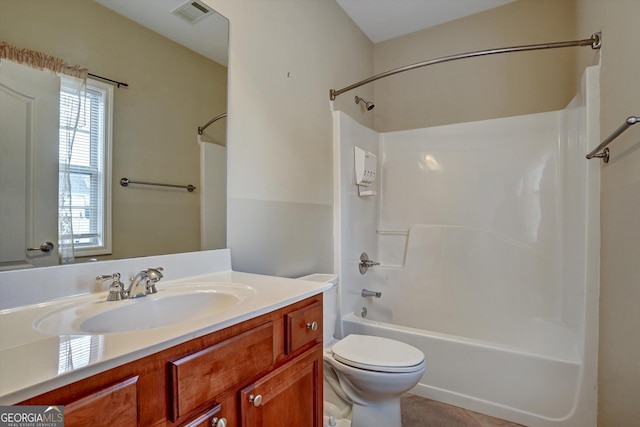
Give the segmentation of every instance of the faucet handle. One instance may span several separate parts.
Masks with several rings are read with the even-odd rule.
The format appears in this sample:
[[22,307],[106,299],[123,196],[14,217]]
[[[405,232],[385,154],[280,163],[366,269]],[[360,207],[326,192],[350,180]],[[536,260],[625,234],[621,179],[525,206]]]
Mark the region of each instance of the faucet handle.
[[364,252],[360,255],[360,260],[358,266],[359,266],[359,270],[361,274],[365,274],[367,272],[368,268],[375,266],[379,266],[381,264],[380,263],[369,259],[368,253]]
[[148,276],[152,281],[156,282],[163,278],[163,274],[160,272],[164,271],[164,267],[157,267],[155,268],[149,268],[145,270]]
[[117,275],[119,279],[120,275],[119,273],[114,273],[110,275],[98,275],[96,278],[97,281],[104,281],[110,279],[114,279],[116,275]]
[[156,283],[164,277],[161,271],[164,271],[163,267],[159,267],[155,268],[149,268],[145,270],[148,280],[146,285],[148,294],[153,294],[158,292],[156,287]]
[[96,277],[96,280],[103,281],[111,279],[113,280],[109,288],[109,294],[106,301],[119,301],[125,298],[125,293],[124,284],[120,280],[121,274],[116,272],[111,275],[100,275]]

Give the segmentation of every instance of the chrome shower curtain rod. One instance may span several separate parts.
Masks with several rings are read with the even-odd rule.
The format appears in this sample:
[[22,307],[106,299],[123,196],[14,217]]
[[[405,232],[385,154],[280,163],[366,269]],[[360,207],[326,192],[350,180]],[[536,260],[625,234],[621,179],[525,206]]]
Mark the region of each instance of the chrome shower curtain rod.
[[351,85],[338,90],[330,89],[330,100],[334,100],[338,95],[374,81],[396,74],[414,69],[455,60],[481,56],[505,53],[569,47],[590,46],[594,49],[600,49],[602,43],[601,32],[596,32],[588,39],[572,41],[550,43],[529,45],[510,47],[491,49],[464,53],[441,57],[409,65],[390,70],[376,75]]
[[210,125],[216,121],[225,117],[227,117],[227,113],[226,112],[212,118],[209,122],[208,122],[204,125],[200,127],[198,127],[198,134],[201,135],[202,135],[205,129]]

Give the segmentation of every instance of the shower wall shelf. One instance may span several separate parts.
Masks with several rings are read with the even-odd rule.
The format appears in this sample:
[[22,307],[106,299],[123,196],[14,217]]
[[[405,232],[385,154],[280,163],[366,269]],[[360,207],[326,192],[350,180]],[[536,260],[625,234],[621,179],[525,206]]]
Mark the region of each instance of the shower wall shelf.
[[606,147],[621,134],[631,126],[639,122],[640,122],[640,117],[636,116],[629,116],[623,124],[619,127],[608,137],[603,141],[593,150],[588,154],[586,156],[587,159],[597,158],[601,158],[605,163],[609,163],[610,154],[609,149]]
[[172,184],[160,183],[141,181],[137,181],[131,180],[123,176],[120,181],[121,186],[126,187],[130,184],[137,184],[144,185],[157,186],[177,188],[182,188],[187,189],[188,192],[192,192],[197,188],[191,184],[187,185],[180,185]]

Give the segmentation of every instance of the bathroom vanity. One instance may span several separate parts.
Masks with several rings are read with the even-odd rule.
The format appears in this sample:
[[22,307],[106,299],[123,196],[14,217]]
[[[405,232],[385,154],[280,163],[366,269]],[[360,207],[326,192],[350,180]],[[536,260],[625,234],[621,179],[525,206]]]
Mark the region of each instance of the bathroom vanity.
[[[320,426],[322,414],[322,351],[321,344],[322,298],[320,294],[222,330],[203,336],[24,401],[19,404],[40,405],[65,405],[65,426],[103,425],[146,426],[174,425],[211,426],[213,418],[226,419],[226,426],[263,426],[273,425]],[[305,325],[314,322],[318,326],[313,330]]]
[[[58,314],[72,312],[81,317],[85,312],[114,303],[104,301],[105,291],[0,310],[0,403],[27,405],[64,405],[65,426],[106,425],[139,426],[255,426],[280,425],[320,427],[322,423],[322,293],[328,285],[323,283],[248,274],[225,270],[197,276],[186,276],[158,285],[159,295],[166,299],[179,292],[196,292],[201,301],[234,285],[251,289],[236,304],[222,311],[155,328],[132,326],[129,331],[119,323],[131,320],[126,318],[116,320],[118,332],[83,332],[86,322],[65,324]],[[65,344],[73,337],[86,337],[90,363],[75,367],[62,354],[77,351]],[[129,304],[155,304],[160,298],[143,297],[136,301],[116,301],[117,310]],[[9,281],[19,276],[0,273],[0,291],[5,292]],[[51,317],[66,334],[57,336],[51,335]],[[156,258],[138,265],[160,265]],[[168,299],[177,302],[188,300]]]

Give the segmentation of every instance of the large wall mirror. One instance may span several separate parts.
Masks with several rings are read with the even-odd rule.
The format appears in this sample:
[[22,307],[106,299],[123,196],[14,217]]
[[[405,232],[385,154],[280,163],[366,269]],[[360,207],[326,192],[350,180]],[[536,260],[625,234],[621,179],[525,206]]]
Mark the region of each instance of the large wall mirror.
[[[202,2],[178,0],[1,0],[0,5],[0,40],[15,46],[45,53],[86,68],[93,74],[128,84],[126,88],[106,82],[113,94],[112,115],[107,121],[112,150],[107,162],[111,172],[106,189],[111,208],[103,214],[111,217],[111,247],[101,252],[77,251],[74,262],[137,257],[226,247],[226,118],[211,123],[200,135],[197,129],[227,111],[227,71],[228,21]],[[47,168],[58,168],[60,129],[37,131],[31,127],[49,112],[59,116],[55,100],[48,107],[45,102],[29,100],[29,92],[41,83],[26,83],[26,90],[12,88],[0,80],[0,157],[0,270],[58,264],[57,203],[57,179],[38,177]],[[138,184],[120,185],[121,178],[140,182],[195,186],[193,193],[178,187]],[[56,76],[51,73],[30,68],[24,72],[17,68],[20,79]],[[14,101],[32,103],[23,113],[9,113]],[[8,75],[10,62],[3,60],[0,64],[0,79]],[[50,250],[41,250],[47,241],[57,246]],[[49,201],[39,201],[40,193],[46,193]],[[84,242],[73,234],[79,248]],[[172,13],[185,4],[184,11]],[[36,104],[43,112],[34,111]]]

